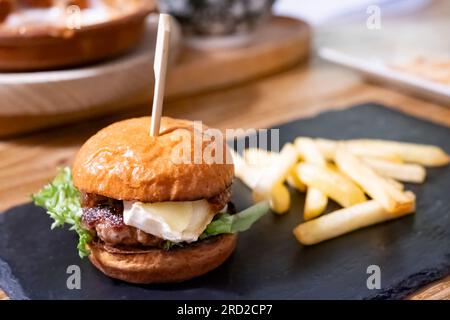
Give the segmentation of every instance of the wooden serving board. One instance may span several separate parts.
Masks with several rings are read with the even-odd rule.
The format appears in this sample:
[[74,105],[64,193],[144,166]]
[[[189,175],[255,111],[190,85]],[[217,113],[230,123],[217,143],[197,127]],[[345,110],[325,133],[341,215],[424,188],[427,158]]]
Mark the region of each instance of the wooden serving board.
[[[152,96],[153,78],[153,50],[156,32],[154,17],[150,17],[147,39],[138,50],[120,59],[100,64],[76,69],[46,72],[11,74],[0,74],[0,137],[8,136],[54,125],[82,119],[106,113],[117,112],[131,106],[150,102]],[[166,92],[167,98],[179,97],[214,89],[219,89],[285,69],[297,63],[307,57],[310,49],[310,29],[304,22],[286,17],[273,17],[270,22],[256,31],[249,43],[245,46],[226,49],[195,49],[182,46],[178,32],[172,40],[172,52],[179,53],[179,60],[174,59],[169,71]]]

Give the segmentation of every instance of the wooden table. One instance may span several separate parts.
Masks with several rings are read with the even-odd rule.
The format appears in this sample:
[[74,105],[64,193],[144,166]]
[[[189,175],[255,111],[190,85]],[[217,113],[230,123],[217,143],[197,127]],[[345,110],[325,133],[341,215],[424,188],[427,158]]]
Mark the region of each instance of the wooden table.
[[[423,100],[392,90],[367,83],[354,73],[314,59],[307,65],[300,65],[288,71],[228,89],[166,102],[165,107],[165,114],[170,116],[201,120],[210,125],[221,129],[234,128],[266,127],[298,118],[312,116],[326,110],[342,109],[357,103],[372,101],[388,105],[395,109],[450,127],[450,108]],[[131,109],[125,114],[110,116],[52,129],[0,142],[0,211],[29,200],[28,195],[37,190],[54,176],[56,167],[71,164],[78,149],[87,138],[104,126],[119,119],[150,113],[150,104]],[[409,298],[415,299],[450,299],[450,276],[429,286]],[[0,299],[5,297],[0,291]]]

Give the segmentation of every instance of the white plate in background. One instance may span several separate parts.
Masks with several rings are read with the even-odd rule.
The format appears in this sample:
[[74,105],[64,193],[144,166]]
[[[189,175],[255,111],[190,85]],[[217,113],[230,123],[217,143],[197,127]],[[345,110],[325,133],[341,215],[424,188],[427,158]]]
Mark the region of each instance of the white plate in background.
[[323,47],[318,50],[318,55],[325,60],[351,69],[359,73],[368,78],[384,85],[389,85],[396,88],[400,88],[425,98],[434,100],[444,104],[450,106],[450,86],[442,84],[420,77],[396,70],[388,65],[397,64],[402,60],[406,63],[409,58],[394,57],[381,59],[370,58],[356,55],[332,48]]

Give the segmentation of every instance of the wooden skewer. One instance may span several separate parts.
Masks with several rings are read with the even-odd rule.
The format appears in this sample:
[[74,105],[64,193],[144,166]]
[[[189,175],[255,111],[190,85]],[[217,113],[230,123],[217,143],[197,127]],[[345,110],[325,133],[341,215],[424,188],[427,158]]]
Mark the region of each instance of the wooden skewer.
[[164,14],[160,14],[159,19],[156,45],[154,63],[154,68],[155,80],[152,113],[150,132],[150,136],[159,136],[160,124],[163,106],[164,93],[166,78],[166,74],[168,58],[170,38],[171,24],[170,26],[171,19],[170,15]]

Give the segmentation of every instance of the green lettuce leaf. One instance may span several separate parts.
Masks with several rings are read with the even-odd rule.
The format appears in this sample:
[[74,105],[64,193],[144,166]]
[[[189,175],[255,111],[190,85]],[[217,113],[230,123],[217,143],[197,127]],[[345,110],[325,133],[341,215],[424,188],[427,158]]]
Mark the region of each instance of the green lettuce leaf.
[[210,223],[205,230],[201,236],[200,239],[206,238],[207,237],[225,233],[233,233],[245,231],[249,229],[253,223],[260,219],[264,215],[269,211],[269,204],[267,201],[263,201],[256,204],[238,213],[233,215],[226,213],[221,214]]
[[84,257],[89,255],[89,251],[86,246],[92,239],[90,232],[81,226],[81,217],[82,211],[80,201],[80,196],[78,190],[74,187],[70,168],[67,167],[60,169],[57,175],[52,182],[45,186],[37,193],[32,195],[33,202],[38,206],[45,208],[50,216],[54,221],[51,226],[52,229],[66,225],[70,225],[70,230],[74,230],[78,234],[79,238],[78,249],[80,257]]

